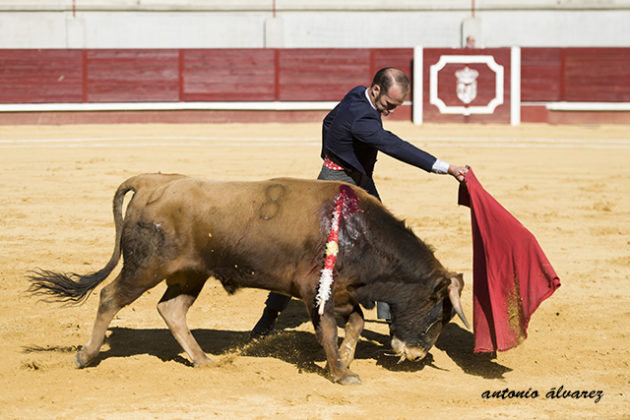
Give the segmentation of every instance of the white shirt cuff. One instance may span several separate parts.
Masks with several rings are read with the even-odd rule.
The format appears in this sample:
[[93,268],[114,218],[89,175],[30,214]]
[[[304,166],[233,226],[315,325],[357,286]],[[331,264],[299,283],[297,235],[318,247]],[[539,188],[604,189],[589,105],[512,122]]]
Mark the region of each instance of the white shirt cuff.
[[448,163],[443,161],[439,159],[437,159],[433,165],[432,168],[432,172],[439,174],[447,174],[450,166]]

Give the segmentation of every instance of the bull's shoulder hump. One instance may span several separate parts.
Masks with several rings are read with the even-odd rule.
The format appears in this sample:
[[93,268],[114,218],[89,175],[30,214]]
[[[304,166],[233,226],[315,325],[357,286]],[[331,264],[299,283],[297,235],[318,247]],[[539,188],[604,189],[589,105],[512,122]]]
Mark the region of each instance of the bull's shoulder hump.
[[275,183],[298,190],[306,192],[319,192],[324,197],[335,197],[345,188],[351,189],[355,195],[360,201],[372,203],[375,207],[383,207],[382,203],[362,188],[358,186],[341,181],[331,180],[322,180],[295,178],[280,177],[271,179],[265,182],[269,184]]
[[330,188],[335,188],[338,190],[340,185],[346,185],[355,190],[360,191],[362,195],[365,191],[355,185],[349,184],[342,181],[329,180],[309,179],[300,178],[282,177],[273,178],[262,182],[269,183],[274,183],[288,186],[305,187],[317,187],[325,189]]

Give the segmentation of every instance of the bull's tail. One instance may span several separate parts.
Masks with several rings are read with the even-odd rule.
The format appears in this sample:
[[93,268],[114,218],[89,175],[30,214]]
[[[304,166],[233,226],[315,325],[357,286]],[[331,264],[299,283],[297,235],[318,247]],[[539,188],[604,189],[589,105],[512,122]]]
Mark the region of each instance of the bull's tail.
[[70,304],[78,304],[84,302],[89,296],[93,289],[106,279],[118,263],[121,255],[121,245],[123,217],[122,213],[123,201],[127,192],[136,190],[132,184],[132,178],[121,184],[115,194],[113,201],[113,210],[115,226],[115,245],[113,253],[108,263],[100,270],[90,274],[82,275],[74,273],[59,273],[41,269],[30,272],[28,276],[31,283],[27,292],[33,295],[48,296],[46,301],[59,302],[66,302]]

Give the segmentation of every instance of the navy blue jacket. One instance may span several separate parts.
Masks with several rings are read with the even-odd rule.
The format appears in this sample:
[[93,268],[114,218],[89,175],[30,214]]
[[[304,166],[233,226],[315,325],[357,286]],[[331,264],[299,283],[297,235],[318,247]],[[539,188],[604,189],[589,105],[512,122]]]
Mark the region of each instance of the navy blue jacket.
[[373,108],[365,94],[366,88],[362,86],[357,86],[351,90],[331,112],[324,118],[322,137],[322,159],[326,156],[349,171],[357,171],[366,176],[368,180],[366,185],[360,185],[373,195],[378,196],[372,177],[377,155],[379,150],[397,159],[430,172],[437,158],[401,139],[394,134],[383,129],[380,113]]

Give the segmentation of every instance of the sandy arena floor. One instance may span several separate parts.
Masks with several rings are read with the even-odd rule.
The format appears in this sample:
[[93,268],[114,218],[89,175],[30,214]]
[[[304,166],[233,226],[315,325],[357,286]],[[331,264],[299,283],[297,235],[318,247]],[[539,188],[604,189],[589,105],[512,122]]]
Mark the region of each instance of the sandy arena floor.
[[[302,304],[295,300],[279,321],[283,331],[255,344],[246,345],[248,332],[261,313],[266,291],[245,289],[229,297],[217,282],[209,281],[189,314],[189,323],[202,348],[217,361],[211,368],[193,369],[154,308],[165,287],[157,287],[117,314],[97,365],[79,371],[72,366],[75,351],[89,338],[98,302],[98,290],[83,306],[67,307],[43,303],[25,294],[27,271],[39,267],[59,271],[89,272],[102,268],[112,252],[114,233],[110,204],[116,187],[129,176],[144,172],[176,172],[213,179],[256,180],[280,176],[315,178],[319,170],[319,124],[4,126],[0,127],[0,277],[0,417],[8,419],[51,418],[115,419],[265,418],[310,419],[345,418],[581,419],[630,419],[630,189],[629,185],[630,133],[627,126],[468,126],[389,123],[388,128],[450,163],[471,165],[484,187],[534,233],[560,277],[563,286],[533,314],[528,338],[520,347],[495,356],[472,354],[473,336],[458,320],[448,325],[425,363],[397,363],[388,354],[386,326],[375,321],[375,311],[366,311],[366,329],[352,367],[364,384],[345,388],[326,379],[324,353],[316,341]],[[457,206],[457,184],[451,177],[428,174],[382,155],[377,165],[376,181],[385,204],[437,250],[438,258],[450,269],[463,272],[468,282],[463,295],[466,315],[472,319],[472,253],[469,209]],[[601,391],[600,398],[549,398],[548,392],[562,390]],[[486,399],[484,394],[507,389],[504,398]],[[523,390],[531,398],[506,398]]]

